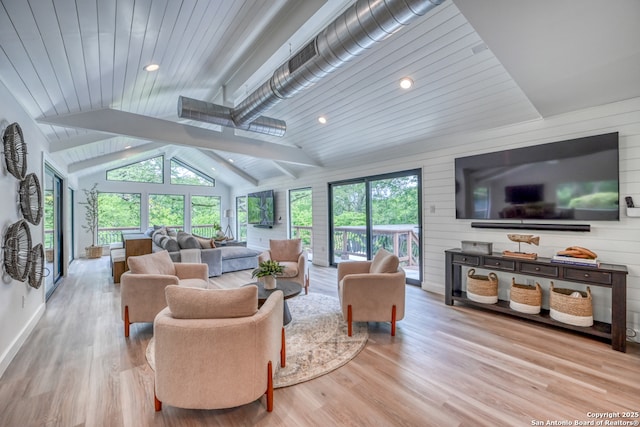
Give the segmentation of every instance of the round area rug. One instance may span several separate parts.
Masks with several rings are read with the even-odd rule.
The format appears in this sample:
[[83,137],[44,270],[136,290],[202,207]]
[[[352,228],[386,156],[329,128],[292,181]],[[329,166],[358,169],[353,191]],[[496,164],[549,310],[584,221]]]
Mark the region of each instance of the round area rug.
[[[286,345],[286,367],[278,370],[274,378],[274,388],[289,386],[313,379],[328,373],[342,366],[355,357],[364,347],[368,338],[367,324],[354,322],[351,338],[347,334],[347,325],[342,317],[338,298],[313,293],[292,298],[287,300],[292,317],[292,322],[285,327]],[[151,339],[147,348],[146,355],[147,360],[152,369],[154,368],[154,339]]]

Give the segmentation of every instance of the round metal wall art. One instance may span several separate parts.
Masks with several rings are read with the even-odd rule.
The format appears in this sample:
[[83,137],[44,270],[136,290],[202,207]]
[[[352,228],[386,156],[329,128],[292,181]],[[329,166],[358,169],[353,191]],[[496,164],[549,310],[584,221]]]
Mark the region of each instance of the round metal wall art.
[[9,226],[5,234],[4,247],[4,264],[5,270],[14,280],[25,281],[29,273],[30,269],[32,242],[29,227],[25,220],[22,219]]
[[34,225],[39,225],[43,212],[43,205],[42,192],[37,174],[30,173],[20,183],[19,193],[21,210],[23,215],[27,221]]
[[27,166],[26,153],[27,155],[26,146],[21,129],[18,123],[11,123],[5,130],[3,136],[4,153],[7,170],[15,177],[21,181],[25,178]]
[[42,283],[44,275],[45,267],[45,258],[43,246],[42,244],[38,244],[34,246],[30,252],[30,267],[28,275],[28,284],[35,289],[39,289]]

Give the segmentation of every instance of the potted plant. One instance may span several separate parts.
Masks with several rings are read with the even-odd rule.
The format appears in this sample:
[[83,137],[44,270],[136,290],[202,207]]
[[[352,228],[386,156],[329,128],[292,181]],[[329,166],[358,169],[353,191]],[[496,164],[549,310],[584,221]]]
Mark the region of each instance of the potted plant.
[[91,234],[92,238],[92,242],[91,246],[85,248],[87,258],[100,258],[102,254],[102,247],[97,245],[98,211],[98,198],[97,183],[95,183],[90,190],[83,189],[86,198],[86,202],[81,202],[80,204],[84,205],[86,210],[85,217],[86,224],[81,227]]
[[252,277],[256,277],[264,283],[264,289],[276,289],[276,276],[284,271],[284,266],[277,261],[271,260],[267,260],[259,263],[259,267],[252,271]]
[[215,233],[214,239],[217,241],[225,240],[225,236],[223,232],[222,231],[221,225],[217,223],[214,223],[213,226]]

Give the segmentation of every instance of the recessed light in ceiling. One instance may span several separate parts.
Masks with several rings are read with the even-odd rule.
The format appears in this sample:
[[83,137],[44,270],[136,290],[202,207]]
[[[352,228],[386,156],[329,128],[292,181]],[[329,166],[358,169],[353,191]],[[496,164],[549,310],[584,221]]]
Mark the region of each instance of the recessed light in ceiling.
[[129,149],[133,146],[130,145],[128,145],[123,148],[125,149]]
[[325,116],[322,116],[318,117],[318,122],[322,124],[326,124],[327,122],[327,118]]
[[230,158],[227,160],[231,163],[234,163],[234,160]]
[[413,81],[411,78],[407,77],[406,77],[400,80],[400,87],[404,89],[408,89],[412,87],[413,85]]
[[161,67],[157,64],[154,63],[147,65],[143,68],[146,71],[151,72],[156,71]]

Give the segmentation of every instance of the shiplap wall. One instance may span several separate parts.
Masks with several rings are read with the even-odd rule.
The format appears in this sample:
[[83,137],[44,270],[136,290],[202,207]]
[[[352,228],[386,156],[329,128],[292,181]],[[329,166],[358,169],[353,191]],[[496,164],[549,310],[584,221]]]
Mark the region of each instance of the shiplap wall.
[[[283,219],[272,229],[248,228],[248,244],[253,247],[266,248],[269,238],[287,238],[287,204],[288,190],[294,188],[311,187],[313,191],[313,240],[314,264],[328,265],[328,204],[327,183],[338,180],[417,168],[423,168],[423,258],[424,276],[422,287],[426,290],[444,294],[444,250],[459,247],[462,240],[475,240],[493,242],[495,252],[517,247],[505,237],[508,231],[485,230],[470,228],[470,221],[455,219],[454,192],[454,158],[462,156],[539,144],[609,132],[620,132],[620,187],[621,201],[627,194],[640,201],[640,97],[630,100],[501,128],[431,140],[424,140],[422,153],[399,159],[363,164],[355,158],[351,168],[338,170],[327,168],[321,170],[311,169],[304,175],[293,181],[288,178],[261,183],[260,189],[276,189],[276,216]],[[627,317],[629,327],[640,331],[640,218],[628,218],[622,206],[620,222],[591,222],[591,233],[565,232],[539,232],[541,245],[530,250],[546,257],[553,255],[557,250],[573,245],[585,246],[595,251],[604,262],[627,265],[629,272],[627,290],[628,298]],[[610,291],[591,286],[594,297],[594,316],[597,320],[610,321]],[[500,274],[501,286],[501,297],[505,298],[512,275]],[[256,188],[235,189],[234,195],[242,195]],[[582,288],[578,285],[559,282],[559,286]],[[445,148],[430,150],[431,145]],[[543,287],[548,288],[548,281],[542,281]],[[515,276],[520,281],[526,278]]]

